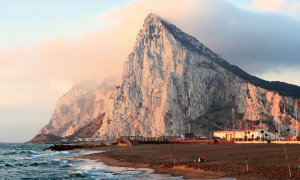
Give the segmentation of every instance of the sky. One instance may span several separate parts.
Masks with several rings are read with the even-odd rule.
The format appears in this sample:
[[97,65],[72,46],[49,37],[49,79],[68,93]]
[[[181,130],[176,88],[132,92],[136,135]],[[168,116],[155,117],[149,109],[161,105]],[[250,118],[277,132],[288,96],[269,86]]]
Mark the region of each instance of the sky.
[[87,1],[73,0],[58,1],[32,0],[23,1],[19,0],[0,0],[0,138],[0,142],[26,142],[36,135],[41,128],[47,124],[52,115],[55,105],[59,98],[71,88],[73,80],[92,77],[105,78],[111,75],[120,75],[122,71],[122,66],[127,57],[132,51],[138,31],[142,27],[143,21],[151,9],[156,14],[174,24],[185,32],[193,36],[227,61],[240,67],[251,74],[270,81],[282,81],[300,86],[299,76],[300,58],[300,0],[162,0],[91,0]]

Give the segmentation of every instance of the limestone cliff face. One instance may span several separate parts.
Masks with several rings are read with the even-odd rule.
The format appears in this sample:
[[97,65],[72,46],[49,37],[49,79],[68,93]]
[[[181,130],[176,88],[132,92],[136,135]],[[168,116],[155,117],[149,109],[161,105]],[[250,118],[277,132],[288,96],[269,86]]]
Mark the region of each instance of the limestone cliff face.
[[70,134],[79,128],[87,124],[96,118],[100,116],[105,112],[106,100],[105,100],[107,93],[111,90],[116,87],[116,78],[112,77],[100,83],[95,80],[83,80],[78,83],[69,91],[59,99],[55,107],[54,112],[48,124],[40,130],[39,134],[54,134],[58,136],[67,136],[67,130]]
[[[247,103],[247,111],[245,115],[244,114],[244,119],[255,121],[262,119],[262,128],[269,131],[269,126],[265,127],[266,123],[275,128],[274,126],[280,125],[281,132],[284,132],[288,128],[290,128],[293,135],[295,134],[296,122],[296,102],[295,104],[296,99],[292,97],[285,96],[281,96],[276,92],[266,90],[255,86],[251,84],[248,84],[248,91],[246,99]],[[299,124],[298,125],[298,131],[299,129]]]
[[[120,86],[111,92],[107,104],[107,109],[103,124],[98,133],[101,135],[107,135],[112,138],[122,135],[131,135],[154,136],[177,134],[188,132],[189,113],[188,100],[189,82],[191,91],[191,117],[192,131],[196,134],[205,135],[210,130],[230,129],[232,126],[231,109],[235,107],[237,118],[235,124],[235,128],[240,128],[243,122],[259,120],[261,111],[263,118],[269,122],[279,121],[295,127],[295,98],[289,97],[283,97],[274,92],[265,90],[257,87],[249,83],[247,77],[253,77],[238,68],[233,66],[192,37],[184,33],[175,26],[165,21],[154,15],[150,14],[146,19],[142,28],[137,36],[135,46],[124,65]],[[211,112],[221,107],[223,115],[215,118],[208,118],[207,121],[201,121],[207,112]]]
[[[291,132],[294,134],[296,110],[295,101],[300,91],[299,87],[278,82],[268,82],[248,74],[236,66],[230,64],[194,38],[186,34],[175,26],[150,13],[145,20],[144,24],[137,37],[133,50],[124,63],[122,75],[118,86],[110,80],[101,84],[81,82],[75,86],[58,101],[53,116],[48,124],[39,133],[51,133],[61,136],[65,136],[67,131],[71,132],[85,125],[98,116],[105,112],[101,127],[94,135],[107,136],[111,139],[124,135],[157,136],[179,134],[189,131],[189,106],[188,97],[190,85],[190,97],[191,131],[198,135],[206,135],[211,131],[232,129],[232,127],[241,129],[244,123],[260,125],[264,130],[275,129],[277,124],[281,124],[281,132],[288,128],[292,128]],[[234,125],[232,121],[232,108],[235,108]]]

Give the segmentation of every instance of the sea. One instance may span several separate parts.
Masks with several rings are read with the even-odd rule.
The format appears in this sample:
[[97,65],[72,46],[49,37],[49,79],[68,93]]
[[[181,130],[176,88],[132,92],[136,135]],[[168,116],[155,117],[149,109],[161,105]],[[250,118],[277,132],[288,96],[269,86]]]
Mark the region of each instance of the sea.
[[75,156],[93,153],[99,153],[99,151],[53,151],[47,150],[45,151],[41,150],[53,145],[49,144],[24,144],[4,143],[0,143],[0,179],[34,179],[41,180],[45,179],[49,180],[72,179],[88,180],[92,179],[107,180],[117,179],[115,180],[126,179],[143,179],[147,180],[154,179],[183,179],[180,177],[172,177],[169,175],[155,174],[153,169],[145,168],[136,168],[114,167],[108,166],[100,162],[88,160],[69,158]]
[[[184,179],[181,177],[176,177],[166,174],[156,174],[153,169],[147,168],[139,168],[117,167],[107,166],[106,164],[93,160],[77,159],[71,157],[95,153],[102,153],[99,151],[49,151],[51,150],[42,151],[52,145],[50,144],[34,144],[12,143],[0,143],[0,180],[20,179],[49,180],[73,179],[88,180],[121,180],[125,179],[136,180],[138,179],[147,180],[159,179],[164,180],[175,180]],[[221,180],[237,180],[234,178],[224,178]]]

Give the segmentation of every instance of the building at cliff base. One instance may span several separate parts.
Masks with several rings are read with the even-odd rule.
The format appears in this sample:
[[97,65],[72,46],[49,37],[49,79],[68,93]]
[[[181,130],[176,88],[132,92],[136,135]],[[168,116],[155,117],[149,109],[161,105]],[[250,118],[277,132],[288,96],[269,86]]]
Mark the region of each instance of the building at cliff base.
[[221,131],[214,131],[213,133],[214,137],[218,137],[222,139],[227,139],[225,140],[230,141],[237,140],[235,141],[242,140],[249,140],[253,141],[252,140],[256,141],[269,139],[273,140],[277,139],[278,141],[280,138],[277,134],[277,137],[275,134],[265,131],[260,130],[262,129],[257,129],[255,130],[239,130]]

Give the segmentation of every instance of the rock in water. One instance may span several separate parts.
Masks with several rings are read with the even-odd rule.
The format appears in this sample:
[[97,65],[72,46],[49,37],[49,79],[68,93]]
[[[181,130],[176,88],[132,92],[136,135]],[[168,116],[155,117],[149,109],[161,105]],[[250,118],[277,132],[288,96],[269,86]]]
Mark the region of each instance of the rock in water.
[[[268,82],[248,74],[236,66],[230,64],[201,43],[193,37],[188,35],[175,26],[155,15],[149,14],[145,20],[142,28],[137,36],[135,46],[132,53],[128,57],[124,65],[119,87],[107,86],[105,92],[101,94],[101,98],[95,98],[93,94],[99,94],[100,89],[94,88],[83,88],[82,92],[77,93],[76,86],[67,93],[68,97],[62,97],[59,101],[67,102],[68,112],[64,111],[64,103],[58,103],[50,123],[40,133],[51,132],[60,136],[68,129],[75,129],[89,121],[91,117],[103,112],[105,107],[105,114],[101,127],[96,134],[102,136],[106,135],[111,139],[125,135],[156,136],[173,135],[174,129],[177,135],[188,131],[189,115],[188,90],[190,81],[191,99],[190,103],[191,125],[191,131],[200,135],[207,135],[209,131],[232,129],[232,108],[235,107],[235,123],[234,128],[241,128],[243,122],[257,122],[262,116],[265,131],[279,122],[283,124],[282,128],[290,127],[294,133],[296,110],[295,101],[296,97],[300,97],[300,87],[278,82]],[[87,94],[92,97],[88,103],[78,104],[81,98],[87,99]],[[104,99],[99,108],[99,103],[96,99]]]

